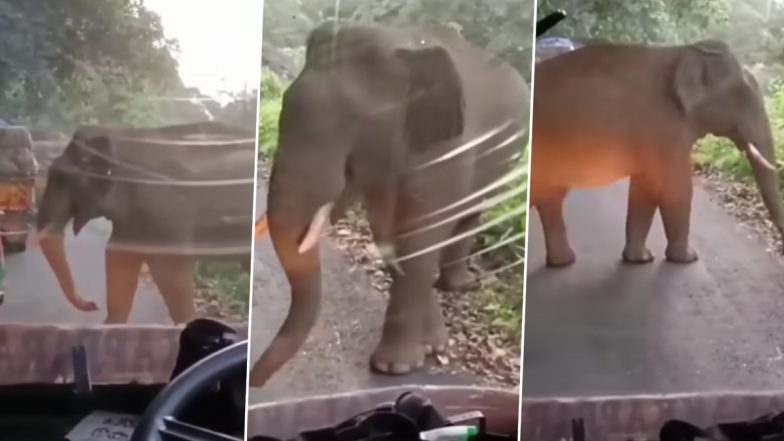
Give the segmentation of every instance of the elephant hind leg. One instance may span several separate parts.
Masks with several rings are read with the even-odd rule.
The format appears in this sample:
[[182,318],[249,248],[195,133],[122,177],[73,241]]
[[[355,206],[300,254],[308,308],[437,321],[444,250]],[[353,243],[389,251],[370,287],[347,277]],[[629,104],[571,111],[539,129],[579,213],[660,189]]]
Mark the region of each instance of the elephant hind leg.
[[141,254],[107,248],[105,254],[107,297],[106,301],[107,309],[107,315],[104,324],[123,324],[128,322],[138,285],[141,271],[145,258]]
[[148,263],[152,277],[162,295],[172,321],[176,324],[186,323],[192,320],[195,314],[193,276],[194,262],[192,258],[181,256],[150,256]]
[[663,169],[667,172],[663,174],[660,209],[666,238],[668,243],[666,249],[665,254],[668,261],[678,263],[691,263],[698,260],[697,252],[691,247],[689,241],[692,195],[693,189],[691,165],[687,158]]
[[[448,245],[443,249],[440,261],[440,273],[435,285],[436,288],[444,291],[468,291],[478,288],[478,282],[477,278],[469,269],[469,256],[474,243],[475,235],[471,234],[464,237]],[[461,237],[478,226],[480,221],[481,213],[476,213],[468,216],[460,220],[455,229],[452,235],[453,238]]]
[[565,189],[555,189],[547,191],[538,191],[538,196],[535,203],[540,219],[544,235],[546,252],[546,263],[548,267],[563,267],[568,266],[574,263],[576,259],[574,251],[569,243],[566,226],[563,214],[563,201],[568,191]]
[[649,263],[653,261],[655,255],[646,247],[646,242],[659,201],[659,192],[655,186],[655,182],[645,175],[633,175],[630,180],[626,224],[626,243],[622,255],[623,261],[629,263]]

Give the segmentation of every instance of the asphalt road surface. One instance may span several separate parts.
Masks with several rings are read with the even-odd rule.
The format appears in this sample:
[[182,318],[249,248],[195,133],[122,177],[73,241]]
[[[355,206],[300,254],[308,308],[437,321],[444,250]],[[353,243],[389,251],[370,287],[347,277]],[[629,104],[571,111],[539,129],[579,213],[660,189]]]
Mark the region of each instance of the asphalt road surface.
[[[382,294],[371,286],[362,268],[354,267],[326,238],[322,238],[321,245],[323,297],[319,319],[302,351],[287,364],[262,388],[250,388],[249,403],[312,396],[361,389],[410,384],[443,385],[465,385],[473,383],[473,379],[453,375],[429,373],[426,369],[403,376],[375,375],[369,370],[368,359],[380,335],[386,302]],[[264,235],[256,244],[255,252],[253,294],[251,325],[251,364],[258,358],[274,336],[285,317],[289,306],[289,286],[268,235]],[[257,213],[266,212],[266,186],[262,182],[257,193]]]
[[658,214],[649,238],[649,246],[657,257],[654,263],[643,266],[622,265],[619,258],[623,247],[628,180],[607,188],[571,192],[566,202],[566,218],[577,261],[571,268],[545,269],[543,239],[538,214],[531,212],[524,348],[523,389],[524,396],[586,396],[616,394],[784,389],[784,269],[781,265],[698,185],[695,191],[692,213],[692,243],[700,254],[700,261],[689,265],[670,264],[663,260],[665,240]]
[[[65,299],[53,274],[39,248],[29,244],[26,252],[6,255],[7,275],[7,283],[4,303],[0,307],[0,323],[92,324],[101,324],[105,317],[105,275],[104,254],[105,244],[112,228],[108,221],[100,219],[88,223],[78,237],[74,237],[69,226],[66,241],[66,249],[75,282],[80,295],[97,303],[100,309],[96,312],[84,313],[73,308]],[[138,324],[166,324],[171,323],[161,297],[155,286],[146,276],[140,282],[129,323]]]

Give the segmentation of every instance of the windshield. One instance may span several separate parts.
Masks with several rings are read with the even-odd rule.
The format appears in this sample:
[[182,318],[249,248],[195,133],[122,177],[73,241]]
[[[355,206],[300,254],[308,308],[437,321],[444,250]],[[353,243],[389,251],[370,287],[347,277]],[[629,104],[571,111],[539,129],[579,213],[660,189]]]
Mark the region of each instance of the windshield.
[[515,389],[519,382],[527,161],[525,145],[528,135],[534,3],[530,1],[395,1],[381,2],[311,0],[299,2],[265,1],[259,122],[259,185],[257,213],[265,212],[268,227],[255,244],[250,403],[405,384],[478,385]]
[[781,388],[782,350],[782,319],[784,315],[782,267],[784,220],[781,192],[784,108],[782,33],[784,3],[777,1],[728,0],[627,2],[544,0],[538,2],[539,17],[562,8],[569,15],[537,43],[531,157],[531,203],[535,208],[529,228],[523,396],[527,398],[683,393],[768,391]]
[[71,347],[85,345],[93,382],[166,382],[172,372],[181,325],[197,317],[214,317],[241,330],[246,325],[248,312],[257,97],[261,40],[261,3],[254,0],[192,0],[183,14],[183,3],[161,0],[56,2],[0,0],[0,28],[3,35],[0,62],[0,230],[3,244],[0,265],[0,345],[7,362],[0,363],[0,383],[72,381]]

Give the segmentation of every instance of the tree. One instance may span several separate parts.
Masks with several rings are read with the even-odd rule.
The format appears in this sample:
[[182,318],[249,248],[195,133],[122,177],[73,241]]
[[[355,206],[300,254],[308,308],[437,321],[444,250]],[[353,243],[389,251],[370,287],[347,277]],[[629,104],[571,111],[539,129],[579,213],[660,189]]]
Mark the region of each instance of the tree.
[[617,42],[627,42],[673,44],[693,41],[705,37],[705,31],[727,22],[730,3],[726,0],[641,0],[637,1],[615,0],[538,0],[538,13],[543,15],[560,8],[567,12],[569,18],[558,25],[558,34],[578,40],[599,40]]
[[533,21],[533,1],[501,0],[490,2],[480,2],[473,0],[384,0],[374,2],[359,0],[344,0],[337,4],[332,0],[299,0],[295,2],[266,2],[264,17],[264,51],[265,63],[280,74],[278,66],[286,65],[280,59],[286,48],[293,51],[289,59],[301,64],[301,58],[296,55],[301,49],[309,32],[325,20],[335,18],[350,22],[370,22],[404,26],[426,23],[450,23],[456,26],[468,40],[497,54],[514,66],[529,80],[530,73]]
[[66,2],[42,0],[0,0],[0,28],[4,32],[0,57],[0,114],[31,122],[67,127],[85,123],[143,123],[153,120],[161,101],[148,99],[185,92],[173,55],[177,50],[177,42],[165,38],[159,17],[144,7],[143,0],[70,0]]

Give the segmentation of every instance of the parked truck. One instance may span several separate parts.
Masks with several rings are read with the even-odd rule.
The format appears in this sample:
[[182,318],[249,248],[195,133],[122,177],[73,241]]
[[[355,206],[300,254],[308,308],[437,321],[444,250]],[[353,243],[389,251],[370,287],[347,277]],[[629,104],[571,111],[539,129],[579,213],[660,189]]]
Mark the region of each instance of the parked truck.
[[2,241],[3,251],[7,254],[25,251],[36,208],[35,195],[35,185],[38,172],[38,164],[34,156],[32,148],[32,139],[29,131],[25,126],[0,125],[0,237]]

